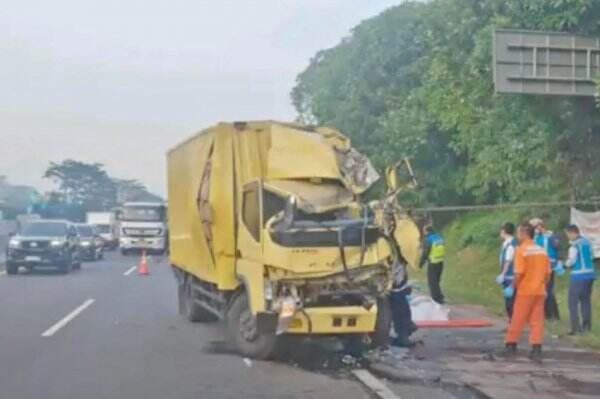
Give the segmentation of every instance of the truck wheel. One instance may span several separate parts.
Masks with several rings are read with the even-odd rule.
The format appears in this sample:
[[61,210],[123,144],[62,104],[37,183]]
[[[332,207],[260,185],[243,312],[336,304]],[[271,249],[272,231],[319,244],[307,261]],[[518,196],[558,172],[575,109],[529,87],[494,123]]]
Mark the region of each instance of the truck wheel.
[[262,334],[257,331],[256,318],[250,311],[249,302],[246,294],[243,293],[236,296],[233,300],[227,314],[227,331],[230,340],[241,355],[257,359],[267,359],[273,354],[277,341],[277,337],[274,332],[270,334]]
[[9,275],[14,275],[18,273],[18,271],[19,267],[15,264],[8,262],[6,264],[6,273]]
[[215,319],[214,315],[198,304],[193,293],[192,286],[192,278],[188,276],[185,280],[183,286],[179,285],[178,294],[183,296],[179,300],[181,307],[181,312],[189,322],[205,322],[214,321]]
[[375,328],[374,332],[371,335],[371,339],[373,346],[377,347],[382,346],[389,344],[389,339],[392,320],[392,313],[389,298],[386,296],[378,299],[377,304],[378,309]]

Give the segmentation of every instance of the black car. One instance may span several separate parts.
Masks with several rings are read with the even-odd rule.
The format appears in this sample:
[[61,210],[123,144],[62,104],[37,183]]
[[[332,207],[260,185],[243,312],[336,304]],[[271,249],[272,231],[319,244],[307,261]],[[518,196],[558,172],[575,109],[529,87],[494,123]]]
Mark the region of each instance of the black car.
[[39,220],[25,225],[19,233],[10,238],[6,256],[6,274],[16,274],[21,265],[31,271],[34,267],[46,266],[58,267],[64,273],[68,273],[74,268],[80,268],[79,238],[76,228],[69,221],[51,220]]
[[86,224],[76,224],[75,226],[80,239],[80,248],[81,258],[84,260],[97,260],[103,258],[104,242],[100,236],[98,230],[94,225]]

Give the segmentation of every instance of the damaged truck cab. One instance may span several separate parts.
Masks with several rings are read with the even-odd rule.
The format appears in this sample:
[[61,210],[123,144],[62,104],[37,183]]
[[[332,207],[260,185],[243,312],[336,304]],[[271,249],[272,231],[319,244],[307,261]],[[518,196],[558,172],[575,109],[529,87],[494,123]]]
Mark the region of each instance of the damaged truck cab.
[[226,320],[229,338],[241,354],[257,358],[267,358],[273,351],[279,334],[370,334],[376,340],[387,338],[389,330],[389,309],[381,304],[396,278],[402,275],[407,264],[416,260],[419,244],[419,230],[396,204],[395,196],[368,204],[361,201],[361,196],[379,177],[367,159],[350,146],[350,141],[336,130],[273,122],[244,122],[229,124],[223,123],[202,132],[171,150],[168,155],[170,245],[171,261],[178,283],[180,311],[191,321]]

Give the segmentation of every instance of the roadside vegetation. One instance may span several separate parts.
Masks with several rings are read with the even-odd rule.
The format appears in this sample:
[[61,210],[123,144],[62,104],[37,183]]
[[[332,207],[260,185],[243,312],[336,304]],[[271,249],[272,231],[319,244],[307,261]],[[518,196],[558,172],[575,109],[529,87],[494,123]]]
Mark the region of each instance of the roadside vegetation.
[[[600,196],[600,157],[596,156],[600,143],[600,114],[595,99],[496,94],[493,85],[492,33],[496,27],[569,32],[600,38],[600,2],[593,0],[434,0],[426,2],[405,2],[361,23],[338,46],[318,52],[297,79],[292,98],[301,122],[336,126],[351,138],[355,146],[372,158],[379,169],[403,156],[411,159],[419,181],[419,189],[403,197],[405,206],[434,206],[584,200]],[[438,226],[445,226],[449,257],[444,278],[444,285],[452,301],[482,304],[498,313],[502,313],[502,296],[493,279],[498,273],[499,226],[506,221],[520,222],[535,216],[543,216],[551,228],[561,231],[568,219],[568,208],[551,208],[508,211],[488,211],[480,213],[434,214],[433,219]],[[563,321],[552,326],[552,332],[562,334],[567,330],[566,288],[567,276],[559,279],[557,290]],[[600,325],[596,321],[593,334],[577,339],[580,343],[600,348]],[[595,321],[600,320],[600,289],[595,288]]]

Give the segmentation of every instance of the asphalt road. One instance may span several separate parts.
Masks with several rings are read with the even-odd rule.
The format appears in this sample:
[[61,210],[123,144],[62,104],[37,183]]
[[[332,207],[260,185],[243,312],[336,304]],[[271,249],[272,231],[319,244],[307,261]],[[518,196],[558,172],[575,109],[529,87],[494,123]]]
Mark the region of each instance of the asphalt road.
[[218,347],[223,336],[222,327],[217,324],[193,324],[183,320],[177,313],[175,283],[166,259],[154,258],[150,260],[150,276],[143,277],[134,272],[124,275],[137,263],[137,258],[108,253],[104,261],[84,264],[82,269],[65,276],[49,270],[11,276],[0,274],[0,398],[21,399],[116,399],[300,398],[354,399],[374,397],[363,385],[349,377],[342,378],[306,371],[287,364],[272,362],[248,362],[236,355],[216,352],[211,349]]

